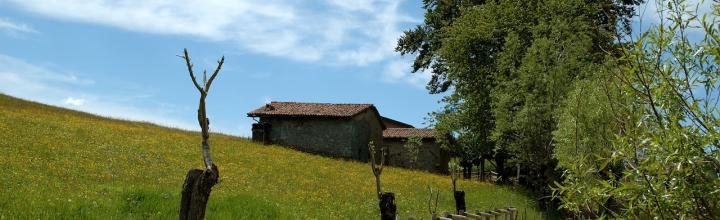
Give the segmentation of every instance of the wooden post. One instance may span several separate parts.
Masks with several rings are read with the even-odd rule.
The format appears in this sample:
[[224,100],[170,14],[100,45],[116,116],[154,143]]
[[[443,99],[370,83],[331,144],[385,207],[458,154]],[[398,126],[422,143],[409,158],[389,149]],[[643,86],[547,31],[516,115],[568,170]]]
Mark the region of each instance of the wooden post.
[[489,213],[493,215],[495,220],[498,220],[498,216],[502,215],[502,213],[495,211],[488,211]]
[[456,191],[455,190],[454,195],[456,206],[456,212],[457,214],[464,213],[466,210],[465,198],[465,194],[464,191]]
[[381,192],[380,195],[379,208],[380,206],[381,219],[384,220],[395,220],[396,218],[396,213],[397,209],[396,205],[394,201],[395,197],[394,198],[394,193],[390,192]]
[[183,186],[179,219],[182,220],[198,219],[199,220],[204,218],[206,207],[212,188],[217,182],[219,177],[219,172],[216,166],[213,163],[212,172],[206,170],[196,169],[191,169],[186,176]]
[[482,217],[486,220],[490,220],[494,215],[487,212],[480,212],[476,210],[476,214]]
[[510,212],[510,216],[511,220],[517,220],[517,209],[513,207],[509,207],[506,209]]
[[485,218],[479,215],[467,212],[463,213],[469,218],[479,220],[484,220]]
[[435,214],[431,215],[433,216],[433,220],[453,220],[450,218],[450,214],[447,212],[445,212],[441,215],[443,216],[438,216]]
[[466,216],[454,214],[450,214],[451,219],[456,220],[467,220],[468,218]]
[[504,216],[504,218],[502,219],[509,220],[509,211],[503,208],[499,208],[495,210],[500,213],[502,213],[500,214]]

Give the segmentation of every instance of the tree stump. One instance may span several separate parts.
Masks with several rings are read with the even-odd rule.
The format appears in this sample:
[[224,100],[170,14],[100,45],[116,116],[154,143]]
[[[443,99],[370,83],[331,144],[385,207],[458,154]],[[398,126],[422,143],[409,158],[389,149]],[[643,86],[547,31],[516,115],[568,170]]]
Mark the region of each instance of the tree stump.
[[396,218],[396,213],[397,209],[396,205],[394,201],[394,193],[390,192],[384,192],[380,193],[380,199],[379,204],[381,216],[381,220],[395,220]]
[[188,171],[183,187],[179,217],[180,220],[200,220],[204,219],[205,212],[208,200],[213,186],[218,182],[219,176],[218,168],[213,164],[211,170],[192,169]]
[[464,213],[466,210],[465,198],[465,194],[464,191],[454,191],[454,195],[456,206],[456,210],[458,215],[459,214]]

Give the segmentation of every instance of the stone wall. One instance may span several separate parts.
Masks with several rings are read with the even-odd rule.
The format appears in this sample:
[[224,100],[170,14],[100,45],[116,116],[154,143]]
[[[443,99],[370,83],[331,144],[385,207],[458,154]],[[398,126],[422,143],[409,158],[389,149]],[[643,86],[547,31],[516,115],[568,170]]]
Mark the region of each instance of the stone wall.
[[310,118],[306,117],[268,118],[265,117],[260,119],[260,123],[266,123],[270,125],[269,131],[267,135],[271,143],[290,147],[303,151],[322,155],[367,161],[369,156],[367,147],[368,143],[372,140],[378,143],[382,140],[382,128],[374,110],[370,109],[351,118]]
[[[417,163],[416,161],[415,168],[416,169],[439,173],[447,173],[449,159],[450,159],[449,155],[446,151],[441,149],[440,144],[436,143],[433,139],[424,139],[423,144],[419,146]],[[409,168],[411,167],[410,156],[404,147],[405,141],[404,139],[394,138],[384,139],[384,146],[388,147],[388,154],[387,159],[390,166]]]
[[352,157],[364,161],[369,161],[369,152],[368,145],[371,140],[378,146],[382,143],[382,132],[383,130],[381,122],[378,117],[376,111],[372,110],[368,110],[357,115],[353,118],[352,123],[358,130],[355,137],[353,141],[353,147],[357,153]]

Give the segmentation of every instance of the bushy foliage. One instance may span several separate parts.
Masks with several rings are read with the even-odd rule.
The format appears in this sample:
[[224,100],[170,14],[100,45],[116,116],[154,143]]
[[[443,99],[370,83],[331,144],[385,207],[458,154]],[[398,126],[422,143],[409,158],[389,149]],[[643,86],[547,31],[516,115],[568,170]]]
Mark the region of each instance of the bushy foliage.
[[569,1],[539,0],[531,1],[459,1],[453,7],[447,6],[448,2],[438,1],[427,10],[425,28],[418,28],[406,33],[399,43],[398,48],[401,53],[417,52],[415,68],[432,68],[434,77],[428,86],[431,92],[451,91],[443,100],[446,105],[444,109],[433,114],[437,128],[456,134],[458,138],[453,150],[466,159],[474,159],[481,155],[494,157],[497,170],[503,180],[507,180],[506,160],[522,164],[524,174],[523,183],[533,189],[545,189],[555,176],[555,162],[552,158],[553,149],[552,132],[556,129],[557,121],[556,112],[575,81],[593,74],[592,67],[603,63],[606,57],[604,52],[614,50],[613,36],[617,34],[615,26],[631,16],[629,7],[638,1],[593,1],[573,0]]
[[[711,14],[699,16],[681,0],[658,3],[661,24],[652,28],[637,39],[631,39],[616,67],[611,69],[610,81],[617,87],[618,98],[592,103],[593,107],[573,109],[571,101],[566,107],[564,113],[568,120],[561,120],[561,126],[569,128],[555,132],[555,140],[560,140],[555,155],[566,170],[563,183],[558,183],[554,193],[562,200],[564,208],[573,212],[578,216],[603,216],[640,218],[681,219],[720,219],[720,154],[718,150],[720,146],[720,112],[717,107],[720,96],[718,65],[720,55],[717,17],[720,13],[718,4],[714,2]],[[587,126],[572,126],[575,121],[585,124],[597,123],[610,129],[581,130]],[[572,145],[592,154],[568,157],[568,151],[572,151]],[[608,110],[611,114],[594,114],[597,108]],[[578,129],[580,135],[573,137],[571,128]],[[584,93],[591,98],[595,95]]]

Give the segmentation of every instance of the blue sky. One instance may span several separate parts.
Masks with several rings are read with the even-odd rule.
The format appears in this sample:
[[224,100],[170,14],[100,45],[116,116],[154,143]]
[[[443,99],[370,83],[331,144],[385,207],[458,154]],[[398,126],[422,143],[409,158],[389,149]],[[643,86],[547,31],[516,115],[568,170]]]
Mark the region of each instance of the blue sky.
[[[197,130],[196,113],[198,95],[178,54],[188,47],[198,73],[202,68],[213,70],[219,57],[225,54],[226,62],[210,93],[207,106],[212,130],[229,134],[249,136],[252,120],[244,114],[270,101],[328,102],[333,103],[371,103],[376,105],[382,115],[422,127],[429,112],[440,109],[441,95],[429,95],[424,87],[429,78],[428,72],[410,74],[410,57],[402,57],[393,51],[397,39],[403,31],[422,22],[423,11],[419,0],[328,0],[300,1],[290,0],[202,1],[180,0],[176,1],[108,0],[84,1],[0,0],[0,93],[111,117],[146,121],[179,128]],[[633,29],[643,29],[658,21],[654,0],[640,7],[643,26],[637,18]]]
[[0,88],[2,93],[40,102],[117,118],[148,121],[169,126],[197,130],[196,113],[198,94],[191,82],[182,60],[176,56],[188,47],[198,73],[203,68],[213,70],[219,57],[225,54],[226,62],[210,92],[207,105],[212,130],[236,135],[249,136],[252,120],[244,114],[270,101],[285,101],[375,104],[382,115],[421,127],[428,112],[439,109],[441,96],[428,94],[424,87],[428,79],[428,73],[410,74],[410,57],[402,57],[393,51],[395,43],[401,32],[422,22],[422,10],[420,1],[347,1],[343,0],[309,1],[272,0],[268,1],[122,1],[24,1],[0,0]]

